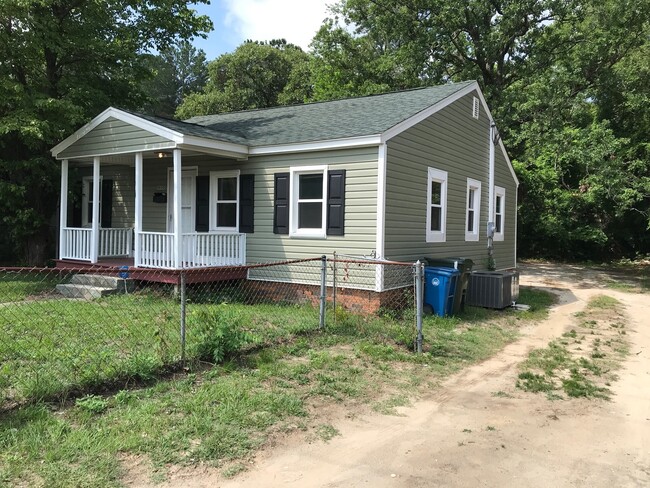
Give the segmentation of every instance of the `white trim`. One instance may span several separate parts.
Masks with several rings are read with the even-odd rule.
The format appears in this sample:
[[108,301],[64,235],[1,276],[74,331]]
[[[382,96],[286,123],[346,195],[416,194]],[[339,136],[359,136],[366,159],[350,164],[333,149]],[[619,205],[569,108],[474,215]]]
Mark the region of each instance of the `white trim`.
[[[92,210],[90,215],[88,215],[88,204],[92,201],[88,191],[90,184],[94,182],[94,176],[82,176],[82,187],[81,210],[81,228],[91,228],[93,223],[92,220]],[[100,208],[100,219],[101,217],[101,204],[102,202],[101,185],[103,181],[103,175],[100,175],[99,179],[100,183],[100,196],[99,200]],[[94,194],[94,186],[93,188],[93,196]]]
[[[479,241],[479,234],[481,202],[481,181],[470,178],[467,178],[466,204],[465,207],[465,241]],[[474,202],[475,208],[473,208],[473,219],[472,232],[468,231],[469,217],[469,204],[470,190],[474,190]]]
[[249,155],[264,155],[313,151],[372,146],[381,144],[381,135],[371,135],[366,136],[317,141],[292,144],[274,145],[251,147],[249,150]]
[[475,95],[472,100],[472,117],[477,120],[479,119],[480,113],[480,105],[479,100]]
[[[209,174],[210,179],[209,212],[209,232],[232,232],[239,233],[240,192],[239,194],[240,176],[240,170],[231,170],[229,171],[211,171]],[[216,208],[219,201],[218,198],[218,179],[222,178],[236,178],[236,198],[234,202],[236,205],[236,218],[234,227],[221,227],[217,226],[217,213]]]
[[[173,199],[169,198],[174,192],[173,186],[174,182],[174,167],[167,167],[167,192],[168,196],[166,208],[166,232],[172,234],[173,234],[173,226],[170,226],[170,221],[173,222],[172,218],[174,207]],[[181,168],[181,174],[188,176],[192,176],[196,177],[198,174],[198,166],[189,166]],[[194,182],[193,189],[193,194],[191,199],[192,203],[192,221],[194,221],[196,214],[196,205],[195,201],[196,197],[196,185]]]
[[[499,145],[508,166],[511,174],[517,186],[519,186],[519,181],[515,173],[514,168],[500,137],[499,139]],[[480,99],[484,110],[487,116],[488,120],[493,121],[494,119],[482,93],[480,89],[477,84],[477,88],[476,86],[478,96]]]
[[135,198],[134,233],[134,242],[135,246],[134,253],[134,262],[137,267],[141,262],[141,238],[143,215],[143,152],[138,152],[135,156]]
[[101,185],[100,168],[100,158],[96,156],[93,160],[93,196],[92,219],[91,249],[90,253],[91,263],[95,264],[98,260],[99,242],[100,196]]
[[488,195],[488,238],[489,236],[489,230],[490,224],[494,224],[495,220],[494,203],[495,168],[495,158],[494,137],[496,128],[493,121],[490,119],[490,127],[488,132],[489,140],[489,156]]
[[[388,148],[386,143],[382,143],[378,149],[378,167],[377,190],[377,207],[376,230],[376,242],[375,257],[383,260],[385,252],[386,189],[387,161]],[[377,266],[375,269],[375,291],[379,292],[383,291],[384,285],[384,266]]]
[[513,266],[517,268],[517,253],[518,231],[518,215],[517,211],[518,205],[518,192],[519,191],[515,190],[514,195],[514,206],[513,204],[514,212],[515,225],[514,238],[514,261]]
[[[427,183],[427,190],[426,225],[426,243],[441,242],[446,242],[446,228],[447,208],[448,204],[447,200],[448,172],[429,167],[428,166]],[[431,198],[431,183],[434,181],[441,184],[441,231],[431,231],[431,209],[432,205]]]
[[[504,241],[505,231],[505,220],[506,198],[506,192],[505,188],[499,186],[495,186],[494,189],[495,194],[494,201],[494,206],[493,210],[494,214],[494,235],[493,237],[494,241]],[[499,196],[501,199],[501,206],[500,210],[501,222],[501,231],[497,233],[496,219],[497,211],[496,204]]]
[[387,159],[388,148],[386,143],[379,145],[378,154],[378,168],[377,191],[377,208],[376,231],[376,244],[375,255],[378,260],[384,258],[385,248],[386,191]]
[[59,223],[60,221],[59,236],[59,259],[63,259],[64,255],[64,249],[66,248],[65,237],[65,229],[67,226],[67,211],[68,189],[69,168],[68,159],[62,160],[61,171],[60,200],[60,216]]
[[170,140],[176,143],[181,143],[183,139],[183,134],[163,127],[159,125],[113,107],[109,107],[93,119],[60,143],[51,149],[51,153],[55,157],[70,146],[86,135],[103,122],[112,117],[159,136]]
[[419,123],[437,112],[475,90],[480,91],[477,81],[472,83],[424,110],[413,116],[390,128],[381,135],[381,142],[386,142],[397,135]]
[[[327,179],[328,165],[319,165],[317,166],[308,166],[302,167],[298,166],[290,168],[290,190],[289,213],[289,237],[295,237],[320,238],[326,238],[327,196]],[[323,179],[322,188],[322,198],[320,199],[322,206],[321,228],[299,229],[298,224],[299,182],[299,176],[304,174],[322,174]]]
[[234,143],[195,136],[184,135],[178,145],[189,146],[188,149],[192,146],[202,149],[213,149],[225,153],[229,153],[238,156],[248,156],[249,152],[248,146]]

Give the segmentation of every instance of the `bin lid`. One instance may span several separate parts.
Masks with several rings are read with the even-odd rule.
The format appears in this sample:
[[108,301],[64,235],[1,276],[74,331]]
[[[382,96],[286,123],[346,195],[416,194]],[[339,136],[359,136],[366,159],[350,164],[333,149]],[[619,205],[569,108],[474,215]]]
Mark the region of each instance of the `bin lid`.
[[435,274],[447,276],[457,275],[460,274],[460,271],[456,269],[447,267],[428,266],[424,268],[426,274]]

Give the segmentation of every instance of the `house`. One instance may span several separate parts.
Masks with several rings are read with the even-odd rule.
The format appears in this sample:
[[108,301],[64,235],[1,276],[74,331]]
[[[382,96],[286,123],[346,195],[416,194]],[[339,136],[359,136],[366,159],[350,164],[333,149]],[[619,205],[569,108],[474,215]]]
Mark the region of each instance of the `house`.
[[[497,269],[516,267],[517,179],[477,82],[466,82],[357,98],[197,117],[181,122],[109,108],[51,150],[61,164],[60,241],[58,266],[78,266],[84,263],[125,262],[137,269],[194,269],[227,270],[235,277],[247,264],[298,259],[337,253],[412,262],[421,257],[465,256],[476,261],[475,269],[485,268],[488,261],[488,223],[494,230],[493,254]],[[379,293],[390,287],[379,271],[372,288]]]

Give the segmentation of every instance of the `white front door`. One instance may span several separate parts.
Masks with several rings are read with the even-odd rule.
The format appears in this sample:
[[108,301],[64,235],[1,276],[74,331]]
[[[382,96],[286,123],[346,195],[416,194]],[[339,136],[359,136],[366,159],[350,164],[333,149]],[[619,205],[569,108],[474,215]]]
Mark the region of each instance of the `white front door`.
[[[197,168],[182,169],[181,186],[181,233],[190,233],[195,231],[195,217],[196,185]],[[173,169],[170,168],[168,173],[167,226],[167,232],[173,232],[174,222],[173,201],[174,203],[174,187],[173,183],[174,177]]]

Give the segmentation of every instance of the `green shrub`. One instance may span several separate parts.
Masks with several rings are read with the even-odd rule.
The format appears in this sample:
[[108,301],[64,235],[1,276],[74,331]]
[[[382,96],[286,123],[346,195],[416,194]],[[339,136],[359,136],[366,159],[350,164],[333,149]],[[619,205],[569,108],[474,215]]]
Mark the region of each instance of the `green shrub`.
[[188,317],[188,335],[194,335],[194,344],[190,353],[190,357],[201,360],[220,363],[228,356],[235,354],[246,345],[253,341],[252,336],[246,331],[243,316],[227,304],[219,305],[195,311]]

